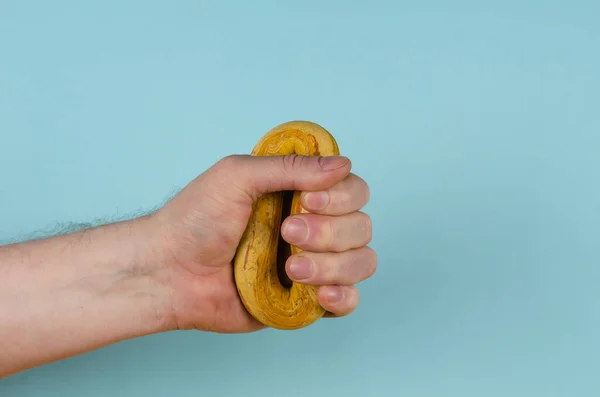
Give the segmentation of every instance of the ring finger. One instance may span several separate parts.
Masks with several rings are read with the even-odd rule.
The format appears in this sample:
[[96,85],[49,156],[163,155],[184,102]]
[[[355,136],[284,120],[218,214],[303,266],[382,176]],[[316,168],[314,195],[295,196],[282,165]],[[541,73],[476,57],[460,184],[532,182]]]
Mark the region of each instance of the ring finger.
[[286,263],[286,270],[287,274],[292,280],[306,284],[317,285],[354,285],[372,276],[376,270],[377,264],[377,258],[375,252],[367,246],[339,253],[324,253],[304,252],[291,256]]

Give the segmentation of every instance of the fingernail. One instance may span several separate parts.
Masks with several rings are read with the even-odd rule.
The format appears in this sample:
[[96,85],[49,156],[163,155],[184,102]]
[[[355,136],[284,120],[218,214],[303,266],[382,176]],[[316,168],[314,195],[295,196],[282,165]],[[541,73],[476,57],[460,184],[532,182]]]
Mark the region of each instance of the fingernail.
[[296,218],[292,219],[286,223],[283,234],[285,239],[292,244],[298,244],[303,242],[306,240],[308,232],[307,227],[305,222]]
[[310,192],[305,194],[304,199],[306,208],[309,210],[311,209],[316,210],[322,210],[328,205],[329,201],[329,194],[326,192]]
[[342,301],[341,300],[343,296],[343,292],[338,288],[327,289],[329,290],[326,293],[326,298],[328,302],[332,303],[336,303],[340,301]]
[[327,156],[319,158],[319,164],[323,170],[328,171],[334,170],[340,168],[348,163],[349,160],[345,157],[341,156]]
[[289,267],[289,277],[295,280],[301,280],[308,279],[312,274],[312,262],[309,258],[303,257],[294,257],[291,261]]

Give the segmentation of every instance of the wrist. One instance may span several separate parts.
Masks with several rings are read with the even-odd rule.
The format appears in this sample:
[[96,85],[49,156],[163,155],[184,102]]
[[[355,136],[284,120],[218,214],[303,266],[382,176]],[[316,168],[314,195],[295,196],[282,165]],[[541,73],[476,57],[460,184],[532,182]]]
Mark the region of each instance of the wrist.
[[172,299],[171,272],[168,252],[163,234],[161,232],[161,225],[154,213],[128,221],[125,226],[127,230],[128,238],[124,238],[127,244],[134,247],[132,259],[123,263],[123,270],[125,277],[130,276],[136,285],[137,294],[148,297],[140,306],[140,315],[146,319],[148,333],[153,333],[169,331],[177,329],[176,315],[174,311]]

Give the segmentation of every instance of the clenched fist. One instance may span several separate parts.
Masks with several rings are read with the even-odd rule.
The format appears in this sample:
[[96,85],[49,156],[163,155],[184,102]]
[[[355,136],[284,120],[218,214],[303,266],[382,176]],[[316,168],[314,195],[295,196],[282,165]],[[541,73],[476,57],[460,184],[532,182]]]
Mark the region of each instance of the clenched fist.
[[360,210],[369,201],[369,190],[365,181],[350,172],[352,163],[345,157],[304,157],[295,155],[266,157],[240,156],[226,157],[193,181],[171,201],[155,214],[155,220],[163,231],[171,284],[173,316],[176,328],[208,330],[219,332],[246,332],[263,328],[245,310],[237,294],[233,279],[232,261],[249,218],[253,202],[264,193],[287,190],[302,190],[302,206],[311,213],[291,216],[284,221],[281,231],[283,239],[304,251],[290,257],[286,264],[286,271],[289,278],[295,281],[319,286],[318,295],[320,303],[329,312],[327,316],[344,316],[353,311],[359,303],[359,294],[355,284],[371,276],[376,268],[376,254],[366,245],[371,241],[371,219]]

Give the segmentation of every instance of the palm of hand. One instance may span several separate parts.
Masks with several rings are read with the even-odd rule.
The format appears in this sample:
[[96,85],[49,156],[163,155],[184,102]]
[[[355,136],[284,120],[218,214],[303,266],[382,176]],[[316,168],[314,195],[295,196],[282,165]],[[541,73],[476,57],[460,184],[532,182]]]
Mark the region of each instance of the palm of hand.
[[245,197],[234,191],[231,186],[221,182],[215,169],[211,169],[195,180],[176,196],[165,208],[175,218],[169,223],[174,225],[169,234],[171,258],[170,275],[173,292],[173,307],[176,317],[177,329],[195,329],[226,333],[237,333],[254,331],[264,327],[247,313],[238,296],[233,276],[232,260],[249,218],[252,206],[252,200],[250,196]]

